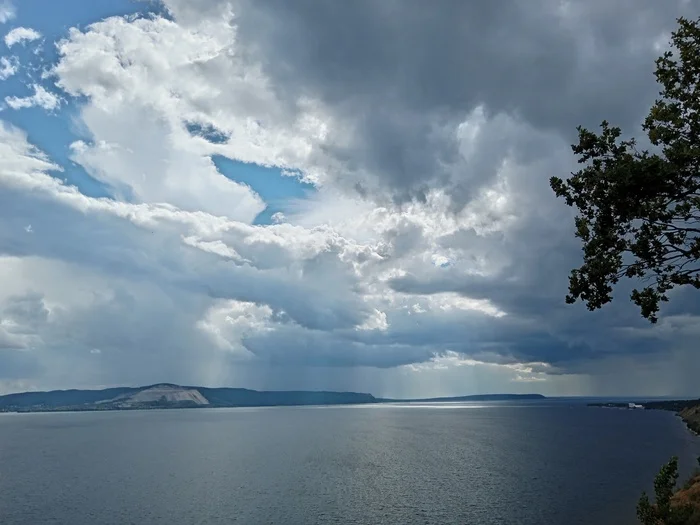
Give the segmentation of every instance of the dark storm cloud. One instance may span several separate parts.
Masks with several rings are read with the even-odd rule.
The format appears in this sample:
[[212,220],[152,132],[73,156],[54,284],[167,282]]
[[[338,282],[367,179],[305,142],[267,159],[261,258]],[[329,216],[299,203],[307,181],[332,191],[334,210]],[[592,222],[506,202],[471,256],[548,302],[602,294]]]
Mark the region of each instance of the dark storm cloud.
[[[243,225],[205,239],[240,256],[221,255],[184,245],[189,227],[160,221],[152,228],[140,227],[111,212],[73,208],[42,194],[5,189],[0,194],[0,254],[56,263],[58,278],[72,272],[76,285],[95,282],[95,297],[49,311],[39,293],[8,298],[0,315],[12,322],[14,333],[0,331],[0,379],[36,376],[39,362],[48,372],[96,378],[99,382],[214,381],[252,365],[281,376],[293,369],[310,375],[371,367],[389,375],[386,369],[459,354],[478,361],[498,364],[535,363],[535,372],[558,374],[590,370],[607,360],[628,356],[652,359],[674,340],[691,341],[694,319],[661,319],[662,330],[652,332],[627,300],[630,285],[618,290],[615,303],[596,313],[564,305],[569,269],[580,265],[580,247],[573,235],[572,212],[553,196],[546,182],[550,175],[564,175],[576,166],[568,147],[577,124],[595,126],[603,117],[632,131],[655,96],[653,44],[680,14],[700,13],[700,2],[641,0],[500,0],[364,0],[334,1],[242,0],[235,2],[236,53],[260,62],[274,89],[294,118],[299,97],[307,97],[331,113],[328,138],[311,148],[309,167],[339,169],[327,174],[328,193],[349,191],[387,207],[388,226],[378,225],[381,247],[353,256],[359,240],[337,230],[311,248],[290,229],[261,228],[252,235]],[[173,24],[191,24],[206,33],[202,20],[222,19],[225,0],[169,0]],[[506,314],[499,317],[449,304],[454,294],[485,301]],[[452,195],[452,208],[398,206],[410,200],[424,202],[435,187]],[[479,200],[497,174],[504,179],[504,207]],[[697,302],[683,293],[666,313],[680,316],[700,312]],[[467,209],[482,228],[464,226],[451,233],[452,212]],[[467,119],[478,132],[468,145],[469,131],[457,127]],[[44,340],[44,350],[26,351],[33,338]],[[450,263],[430,266],[443,252]],[[211,89],[227,90],[226,76]],[[376,313],[374,330],[362,325]],[[401,275],[384,282],[385,270]],[[280,125],[260,118],[260,127]],[[474,272],[483,260],[486,276]],[[288,384],[278,377],[269,387]]]
[[379,341],[368,344],[349,341],[325,332],[292,330],[283,329],[269,334],[262,333],[253,335],[245,340],[246,347],[264,361],[274,365],[291,365],[336,367],[370,366],[380,368],[390,368],[429,360],[434,355],[436,346],[423,345],[414,341],[403,344],[386,345]]
[[[550,363],[560,371],[577,371],[584,363],[620,355],[648,356],[668,351],[671,339],[680,344],[689,338],[671,331],[661,338],[640,337],[640,331],[653,330],[628,299],[633,288],[639,284],[632,281],[622,281],[615,289],[615,301],[598,311],[588,312],[583,304],[567,305],[564,300],[568,285],[569,270],[581,264],[580,242],[574,238],[571,218],[567,210],[563,212],[552,209],[550,214],[529,214],[506,235],[478,236],[471,231],[460,231],[438,241],[441,245],[474,247],[476,253],[486,254],[498,261],[501,253],[505,264],[501,270],[489,276],[471,274],[457,267],[435,269],[431,272],[409,273],[389,280],[388,285],[396,292],[429,296],[447,292],[454,292],[471,299],[487,300],[508,315],[501,318],[483,317],[473,324],[466,320],[460,330],[454,325],[443,326],[435,319],[430,336],[437,348],[453,350],[474,357],[487,349],[492,349],[491,362],[500,355],[524,362],[533,361]],[[700,315],[700,304],[695,290],[676,290],[669,308],[663,310],[664,315]],[[422,339],[420,334],[411,334],[410,330],[402,333],[398,340],[413,336],[417,342]],[[552,208],[544,202],[543,207]]]
[[[330,130],[331,139],[322,146],[346,170],[332,182],[372,200],[422,200],[431,187],[445,188],[453,197],[457,210],[474,199],[480,187],[492,182],[506,155],[522,168],[507,182],[517,199],[517,223],[505,234],[479,235],[469,229],[436,239],[437,245],[503,265],[490,277],[477,276],[457,267],[419,270],[388,282],[395,291],[423,296],[452,291],[469,298],[487,300],[509,315],[499,318],[463,316],[461,320],[432,317],[419,324],[402,324],[390,315],[390,330],[344,336],[359,343],[352,345],[322,333],[279,341],[279,334],[251,336],[246,344],[274,362],[390,366],[425,360],[434,352],[456,351],[469,356],[491,353],[489,360],[547,361],[563,369],[577,367],[580,362],[621,353],[648,354],[659,350],[659,343],[619,334],[619,327],[644,327],[636,310],[624,301],[630,287],[621,287],[618,301],[601,312],[589,313],[580,305],[569,307],[564,304],[569,269],[580,265],[580,246],[573,236],[572,213],[552,195],[546,179],[576,169],[569,147],[578,124],[593,127],[606,118],[633,134],[658,90],[653,77],[654,60],[679,15],[694,16],[700,5],[698,1],[522,1],[487,2],[447,0],[437,3],[418,0],[332,2],[268,0],[240,0],[234,3],[238,39],[243,51],[261,62],[280,98],[292,106],[302,96],[322,100],[341,128]],[[415,226],[385,234],[395,257],[410,256],[425,239],[426,232]],[[485,122],[465,160],[456,126],[468,118]],[[307,323],[322,310],[315,308],[303,317]],[[343,323],[322,323],[310,327],[344,327]],[[171,0],[187,13],[188,3]],[[221,6],[224,0],[210,0],[206,5]],[[393,345],[397,352],[386,351],[386,345]],[[485,222],[498,220],[482,214]]]
[[10,349],[4,349],[1,342],[2,334],[0,334],[0,379],[10,379],[32,377],[41,372],[41,367],[36,355],[30,351]]
[[605,118],[628,129],[637,124],[657,92],[653,77],[654,42],[673,27],[677,15],[697,12],[698,2],[645,0],[607,1],[508,0],[497,2],[446,0],[439,2],[404,0],[333,2],[269,0],[263,1],[239,0],[236,10],[240,41],[261,60],[284,99],[295,100],[300,94],[321,98],[346,123],[352,138],[341,146],[328,145],[329,150],[356,169],[371,171],[370,184],[377,182],[396,199],[421,198],[428,183],[454,187],[470,198],[472,187],[492,177],[494,172],[449,174],[443,169],[458,157],[457,145],[447,132],[480,103],[491,113],[504,111],[518,116],[538,128],[555,130],[571,139],[576,125],[595,126]]
[[9,297],[5,302],[4,306],[0,312],[0,318],[11,321],[13,328],[13,333],[17,334],[30,333],[34,333],[34,328],[46,322],[48,318],[48,311],[43,301],[43,297],[35,291],[24,295]]

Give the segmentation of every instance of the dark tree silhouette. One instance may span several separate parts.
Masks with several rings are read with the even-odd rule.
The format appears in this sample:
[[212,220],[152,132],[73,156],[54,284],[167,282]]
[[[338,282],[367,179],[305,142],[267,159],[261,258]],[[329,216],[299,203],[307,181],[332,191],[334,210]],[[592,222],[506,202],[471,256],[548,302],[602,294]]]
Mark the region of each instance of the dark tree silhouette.
[[583,265],[571,273],[567,303],[583,300],[591,311],[612,301],[613,286],[623,278],[637,279],[644,285],[633,291],[630,299],[640,307],[642,316],[656,323],[660,304],[668,300],[667,292],[678,285],[700,288],[700,19],[692,21],[679,17],[677,30],[672,35],[672,48],[656,61],[656,78],[661,87],[660,96],[650,110],[642,127],[655,149],[639,151],[635,139],[620,140],[621,130],[604,121],[600,135],[579,126],[579,143],[571,146],[579,161],[586,166],[566,180],[556,177],[549,179],[554,193],[579,211],[575,220],[576,236],[583,241]]

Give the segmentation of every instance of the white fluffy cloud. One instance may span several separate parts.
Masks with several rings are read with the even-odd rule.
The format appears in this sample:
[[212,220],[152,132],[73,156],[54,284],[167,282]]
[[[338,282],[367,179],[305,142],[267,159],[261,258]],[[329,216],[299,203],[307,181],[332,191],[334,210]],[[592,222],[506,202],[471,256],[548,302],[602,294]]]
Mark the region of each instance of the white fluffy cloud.
[[34,84],[30,87],[34,90],[34,94],[26,97],[8,96],[5,97],[5,103],[14,110],[24,109],[34,107],[39,107],[48,111],[52,111],[58,108],[61,102],[57,95],[48,91],[42,86],[38,84]]
[[[85,110],[85,118],[90,130],[99,133],[102,120],[110,120],[128,107],[133,112],[125,117],[125,124],[138,112],[147,111],[142,118],[161,127],[153,132],[169,135],[177,147],[185,147],[201,155],[219,154],[244,162],[293,168],[304,166],[313,147],[323,140],[326,127],[323,117],[311,101],[298,100],[301,111],[293,111],[282,104],[259,65],[249,62],[235,44],[235,27],[230,16],[213,20],[195,20],[180,24],[163,18],[130,20],[112,18],[91,26],[85,33],[72,29],[69,37],[58,45],[62,57],[55,70],[59,86],[71,94],[89,96],[90,104]],[[191,136],[187,129],[188,124],[211,128],[229,139],[223,144],[212,143],[200,136]]]
[[16,10],[14,6],[10,0],[3,0],[0,4],[0,23],[5,23],[15,18],[16,16]]
[[4,36],[5,45],[9,48],[17,44],[22,44],[40,39],[43,36],[39,32],[31,28],[21,27],[15,27]]
[[[695,335],[692,313],[680,312],[650,331],[623,302],[601,316],[562,306],[568,270],[578,258],[569,212],[549,194],[547,178],[573,169],[568,140],[551,114],[537,113],[533,100],[477,86],[456,75],[464,100],[424,72],[444,77],[439,50],[425,47],[427,64],[402,47],[413,21],[400,19],[396,31],[367,35],[387,57],[365,55],[361,45],[343,57],[312,56],[308,42],[327,39],[324,27],[335,15],[299,6],[290,28],[280,28],[276,13],[246,2],[164,0],[171,16],[113,17],[70,32],[57,44],[58,59],[30,97],[6,97],[9,107],[75,108],[68,163],[49,157],[31,144],[26,132],[4,124],[0,129],[0,268],[4,284],[0,300],[0,389],[43,386],[99,385],[167,381],[272,388],[328,388],[368,390],[381,395],[439,395],[502,390],[577,394],[616,388],[609,371],[628,367],[631,351],[639,363],[653,363],[671,333],[680,337],[676,361],[688,366],[684,343]],[[253,189],[222,174],[214,157],[278,168],[314,184],[315,191],[306,199],[289,202],[268,226],[253,223],[267,203]],[[532,46],[559,47],[581,58],[580,69],[564,71],[576,83],[601,65],[585,52],[585,38],[575,41],[552,29]],[[476,47],[473,52],[493,82],[512,65],[509,56]],[[101,188],[99,198],[86,186],[68,184],[78,166]],[[518,35],[534,33],[537,16],[520,22],[503,15]],[[375,7],[358,1],[356,20],[372,19]],[[624,388],[631,393],[646,376],[641,364]],[[647,41],[627,25],[624,36],[644,50]],[[433,35],[462,30],[441,17]],[[654,388],[690,388],[692,381],[671,384],[662,377]],[[579,18],[596,21],[599,11],[583,9]],[[559,95],[573,105],[580,93],[576,89]],[[420,3],[410,3],[404,15],[421,11]],[[531,90],[534,79],[517,77]],[[63,101],[49,90],[62,89]]]
[[5,80],[10,77],[16,74],[19,68],[19,60],[15,57],[0,57],[0,80]]

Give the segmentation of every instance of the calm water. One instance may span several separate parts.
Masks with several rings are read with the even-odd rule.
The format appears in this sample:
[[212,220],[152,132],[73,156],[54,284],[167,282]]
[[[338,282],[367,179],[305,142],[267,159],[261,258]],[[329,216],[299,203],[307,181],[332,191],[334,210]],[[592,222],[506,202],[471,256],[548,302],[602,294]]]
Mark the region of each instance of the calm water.
[[657,468],[673,453],[682,456],[686,470],[700,450],[699,444],[672,414],[664,412],[627,411],[547,404],[518,406],[494,405],[431,407],[401,407],[391,406],[237,409],[132,412],[0,415],[0,524],[106,525],[113,524],[329,524],[616,524],[634,523],[634,508],[641,489],[649,489]]

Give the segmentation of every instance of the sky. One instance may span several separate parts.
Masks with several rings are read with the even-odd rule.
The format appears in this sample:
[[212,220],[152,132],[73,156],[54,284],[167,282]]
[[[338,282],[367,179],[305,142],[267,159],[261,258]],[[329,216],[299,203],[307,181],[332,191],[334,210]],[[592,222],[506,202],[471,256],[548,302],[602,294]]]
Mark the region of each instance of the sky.
[[354,390],[392,397],[514,392],[554,395],[698,395],[700,295],[677,289],[652,327],[627,300],[634,283],[620,283],[613,303],[598,311],[565,304],[569,271],[581,263],[581,248],[574,236],[573,211],[552,193],[547,180],[578,169],[570,147],[579,124],[594,129],[604,118],[641,139],[641,123],[659,91],[653,75],[655,58],[666,49],[677,16],[700,16],[700,0],[503,0],[498,2],[398,0],[337,2],[270,0],[61,0],[0,0],[0,392],[170,383],[274,389]]

